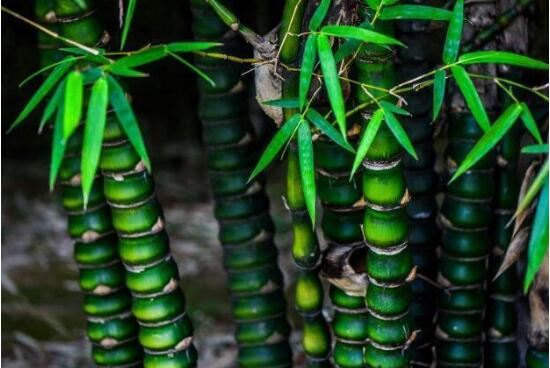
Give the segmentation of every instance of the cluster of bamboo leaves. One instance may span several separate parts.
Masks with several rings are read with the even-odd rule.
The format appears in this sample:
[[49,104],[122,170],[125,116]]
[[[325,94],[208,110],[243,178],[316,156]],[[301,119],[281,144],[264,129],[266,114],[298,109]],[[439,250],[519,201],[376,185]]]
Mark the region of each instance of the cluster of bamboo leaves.
[[[117,79],[119,77],[144,77],[148,75],[136,69],[169,56],[183,63],[209,82],[213,83],[212,79],[177,54],[209,49],[220,44],[208,42],[177,42],[149,47],[113,60],[104,50],[98,49],[98,54],[94,55],[78,48],[67,48],[63,49],[68,55],[60,61],[38,71],[22,82],[22,86],[36,76],[50,70],[49,75],[36,91],[10,128],[12,130],[25,120],[41,102],[49,97],[44,109],[39,125],[40,133],[49,121],[53,119],[53,132],[49,180],[50,190],[54,187],[69,138],[73,135],[81,123],[84,123],[84,129],[81,160],[81,183],[85,205],[88,199],[98,166],[108,110],[112,108],[122,128],[147,169],[151,170],[151,164],[139,126],[127,95]],[[91,86],[90,95],[84,107],[86,86]]]
[[[345,101],[342,90],[338,64],[357,51],[363,43],[377,44],[383,47],[405,47],[399,40],[374,30],[375,20],[415,20],[448,21],[448,27],[442,55],[442,65],[437,69],[398,86],[387,91],[387,95],[397,96],[399,101],[404,101],[397,93],[433,85],[433,122],[438,118],[445,96],[447,79],[452,78],[484,134],[454,173],[450,181],[456,180],[493,149],[519,119],[538,144],[523,148],[524,153],[548,154],[548,146],[544,144],[535,120],[527,105],[517,99],[511,86],[534,91],[513,81],[494,79],[495,83],[512,99],[512,103],[492,124],[472,79],[479,76],[470,74],[465,67],[475,64],[503,64],[526,68],[548,70],[548,64],[523,55],[501,51],[483,51],[471,52],[460,55],[460,48],[464,18],[464,0],[457,0],[451,11],[435,7],[419,5],[394,5],[399,0],[365,0],[369,7],[376,10],[371,22],[367,21],[358,26],[338,25],[321,26],[330,6],[331,0],[322,0],[309,22],[300,68],[299,98],[264,101],[267,105],[296,109],[298,112],[285,121],[266,148],[252,174],[251,179],[263,171],[282,149],[296,137],[302,184],[307,207],[313,227],[315,223],[315,204],[316,200],[315,169],[311,128],[317,129],[345,149],[356,154],[350,176],[353,176],[361,164],[382,124],[386,125],[406,152],[417,159],[416,152],[398,117],[402,115],[410,115],[401,105],[375,98],[369,91],[370,86],[359,85],[371,99],[367,104],[375,104],[375,109],[362,133],[356,151],[347,141],[346,117],[357,110],[346,112]],[[527,290],[543,260],[548,247],[548,162],[547,160],[533,185],[518,207],[518,213],[525,210],[540,192],[533,228],[528,249],[528,265],[524,285]],[[331,113],[323,115],[309,105],[307,98],[314,74],[322,79],[331,107]],[[330,37],[340,38],[346,40],[333,54]],[[333,113],[335,121],[329,122],[328,118]],[[547,101],[546,95],[535,93]],[[320,70],[315,72],[319,58]]]
[[[494,79],[495,83],[514,101],[492,124],[471,78],[489,78],[471,74],[465,69],[468,65],[485,63],[506,64],[519,67],[548,70],[548,64],[523,55],[499,51],[482,51],[459,54],[464,20],[464,0],[457,0],[452,10],[420,5],[399,5],[397,0],[364,0],[371,9],[376,9],[371,19],[357,26],[341,25],[322,25],[331,4],[331,0],[321,0],[308,25],[300,69],[298,98],[264,101],[268,105],[296,109],[296,113],[287,119],[268,145],[251,175],[250,180],[264,170],[283,149],[295,139],[298,146],[300,170],[306,204],[313,227],[316,219],[315,207],[316,197],[315,171],[312,130],[321,132],[345,149],[355,154],[351,177],[357,171],[382,124],[386,124],[405,151],[417,159],[413,145],[399,120],[399,116],[410,115],[403,106],[404,100],[398,93],[433,86],[433,121],[437,119],[445,97],[447,79],[453,79],[484,134],[454,173],[451,182],[458,178],[495,147],[501,139],[519,119],[538,143],[522,149],[525,154],[548,154],[548,145],[544,144],[536,123],[527,105],[516,98],[511,87],[525,89],[548,101],[548,97],[514,81]],[[22,84],[49,70],[51,72],[27,104],[10,129],[20,124],[46,97],[50,96],[39,124],[39,132],[53,119],[53,135],[49,187],[54,186],[68,140],[82,122],[85,85],[92,85],[85,117],[81,169],[81,181],[84,197],[86,202],[98,167],[107,112],[111,106],[127,136],[149,171],[151,166],[138,123],[126,94],[118,81],[117,77],[143,77],[148,76],[136,68],[170,56],[187,66],[210,83],[215,83],[205,74],[177,54],[209,49],[220,44],[204,42],[178,42],[145,48],[116,59],[99,48],[94,53],[78,48],[65,48],[68,56],[58,62],[38,71],[25,80]],[[442,65],[437,69],[387,90],[382,97],[376,98],[369,91],[373,86],[359,85],[372,100],[346,112],[345,99],[342,91],[339,64],[358,52],[363,44],[368,43],[386,47],[406,47],[393,37],[374,30],[376,20],[401,20],[424,20],[449,22],[443,50]],[[546,160],[537,177],[518,206],[517,215],[528,208],[538,196],[538,203],[528,250],[528,265],[524,287],[529,288],[548,248],[548,160]],[[375,105],[375,109],[361,135],[356,150],[348,143],[346,117],[370,105]],[[325,115],[310,106],[318,90],[308,102],[308,94],[314,75],[324,84],[332,111]],[[127,39],[136,4],[136,0],[128,0],[121,41],[122,49]],[[344,40],[335,53],[332,49],[331,37]],[[398,104],[381,99],[389,95],[397,97]]]

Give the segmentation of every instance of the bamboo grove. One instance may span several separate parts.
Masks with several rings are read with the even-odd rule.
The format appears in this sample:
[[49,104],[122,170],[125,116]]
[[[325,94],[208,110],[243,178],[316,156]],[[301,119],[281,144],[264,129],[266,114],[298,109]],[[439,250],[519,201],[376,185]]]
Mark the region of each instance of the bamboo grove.
[[[179,281],[178,265],[172,257],[162,209],[156,195],[151,162],[123,79],[148,77],[138,68],[170,58],[197,74],[198,110],[208,171],[230,297],[240,368],[306,367],[379,368],[424,367],[548,367],[548,300],[548,171],[548,63],[529,57],[529,21],[539,5],[531,0],[484,2],[409,2],[370,0],[284,0],[279,26],[263,36],[241,23],[233,9],[238,1],[190,0],[194,42],[174,42],[125,51],[133,14],[140,9],[135,0],[127,1],[119,51],[112,45],[92,2],[79,0],[36,0],[35,22],[2,6],[3,11],[38,29],[42,69],[27,79],[45,78],[10,129],[17,127],[44,101],[40,129],[52,127],[51,190],[59,177],[61,197],[75,251],[93,360],[97,366],[195,367],[200,354],[194,344],[192,322]],[[263,171],[279,157],[286,161],[284,204],[291,220],[292,242],[288,246],[296,273],[295,280],[284,280],[266,186],[274,175]],[[266,146],[262,148],[250,118],[249,88],[278,129]],[[290,325],[284,286],[292,285],[293,308],[300,318],[298,326]],[[300,345],[291,347],[291,333],[300,335]],[[244,75],[246,70],[254,70],[254,87]],[[518,312],[527,301],[529,318]],[[529,75],[544,81],[532,87]]]

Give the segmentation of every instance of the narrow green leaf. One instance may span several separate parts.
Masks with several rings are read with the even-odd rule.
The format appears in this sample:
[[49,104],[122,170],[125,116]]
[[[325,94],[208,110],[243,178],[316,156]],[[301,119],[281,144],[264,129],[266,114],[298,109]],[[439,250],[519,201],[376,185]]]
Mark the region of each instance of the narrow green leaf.
[[325,85],[331,106],[341,132],[344,137],[346,136],[346,122],[344,98],[340,83],[336,65],[329,40],[327,36],[322,34],[317,37],[319,57],[324,78]]
[[395,114],[407,116],[411,116],[411,114],[409,112],[402,108],[392,103],[385,101],[381,101],[380,104],[381,106]]
[[382,110],[378,108],[374,113],[371,118],[367,125],[366,123],[362,134],[354,161],[351,173],[352,178],[361,164],[369,149],[381,125],[384,114]]
[[381,0],[364,0],[365,3],[372,9],[377,9],[381,2]]
[[[336,64],[347,58],[345,57],[351,56],[362,44],[361,40],[356,39],[352,38],[345,41],[338,49],[334,55]],[[369,29],[373,30],[373,26],[367,21],[363,21],[359,26],[361,28]]]
[[123,50],[129,33],[130,27],[132,22],[137,0],[128,0],[127,8],[126,13],[124,18],[124,22],[121,39],[120,50]]
[[55,111],[57,110],[63,99],[63,95],[65,87],[65,83],[63,80],[58,86],[55,91],[51,98],[48,102],[44,110],[39,126],[38,133],[40,134],[45,126],[45,125],[50,119]]
[[17,86],[21,88],[31,80],[38,76],[43,74],[46,71],[54,68],[58,66],[59,65],[67,63],[73,63],[73,65],[75,61],[81,59],[77,57],[70,57],[68,56],[58,62],[53,63],[38,70],[27,77]]
[[266,148],[249,178],[248,181],[250,181],[266,168],[275,157],[286,142],[290,140],[301,120],[301,114],[295,114],[285,122],[274,136]]
[[315,226],[315,220],[316,186],[315,181],[314,158],[312,138],[309,126],[307,122],[302,120],[299,125],[297,135],[300,173],[303,191],[307,209],[313,226]]
[[547,159],[539,172],[531,184],[525,195],[520,203],[519,203],[514,216],[515,217],[520,213],[524,211],[528,208],[535,197],[539,192],[543,186],[548,180],[549,168],[549,164]]
[[96,81],[92,89],[89,101],[83,140],[81,167],[81,183],[83,192],[84,206],[86,208],[98,166],[103,138],[108,104],[108,84],[104,76]]
[[62,163],[65,150],[65,142],[63,138],[63,111],[64,107],[61,103],[57,111],[56,118],[54,125],[52,140],[52,146],[50,166],[49,177],[49,186],[51,192],[54,188],[57,176]]
[[521,104],[522,108],[521,119],[524,125],[538,143],[543,143],[542,137],[534,118],[530,110],[526,104],[523,103]]
[[534,145],[530,145],[522,148],[521,152],[525,154],[548,154],[549,152],[549,145],[547,144],[536,144]]
[[548,63],[534,59],[524,55],[503,51],[477,51],[461,55],[458,61],[462,64],[468,65],[472,64],[489,63],[504,64],[527,68],[536,69],[548,70]]
[[464,0],[457,0],[453,8],[452,15],[449,24],[444,45],[443,56],[443,62],[446,64],[450,64],[456,61],[458,54],[460,46],[461,39],[464,19]]
[[66,79],[64,96],[63,134],[63,136],[65,143],[78,127],[82,115],[83,93],[83,75],[77,70],[70,72]]
[[223,43],[215,42],[174,42],[166,45],[167,50],[171,52],[178,53],[184,53],[196,51],[206,50],[215,47],[224,45]]
[[476,144],[464,159],[454,174],[450,182],[452,182],[478,162],[482,158],[492,149],[493,149],[513,125],[520,115],[522,109],[520,104],[515,103],[508,107],[484,135],[480,138]]
[[306,116],[309,120],[312,123],[323,133],[337,144],[348,151],[354,153],[355,151],[351,145],[346,141],[338,130],[331,124],[318,112],[314,109],[309,109],[306,114]]
[[88,9],[87,2],[84,0],[73,0],[71,1],[83,10],[87,10]]
[[357,39],[364,42],[378,44],[406,46],[398,40],[392,37],[385,35],[381,33],[366,29],[354,26],[338,25],[326,25],[321,30],[321,36],[324,35],[334,36],[344,38],[348,38]]
[[151,164],[136,117],[122,88],[113,76],[107,75],[108,80],[109,100],[111,105],[114,109],[116,115],[121,126],[125,132],[132,145],[142,160],[148,171],[151,171]]
[[382,105],[382,109],[384,113],[386,123],[396,139],[405,150],[414,158],[418,161],[418,157],[412,144],[406,132],[403,128],[400,123],[395,116],[390,110],[383,106]]
[[134,68],[140,66],[145,65],[163,58],[166,56],[168,51],[166,46],[162,45],[158,46],[155,46],[135,52],[130,55],[120,58],[110,65],[110,69],[117,68],[117,67]]
[[432,116],[432,121],[435,121],[439,115],[443,102],[445,94],[446,84],[446,74],[444,70],[437,70],[434,76],[433,97],[433,102],[432,109],[433,107]]
[[549,184],[546,182],[540,194],[531,231],[527,255],[527,266],[523,288],[526,294],[537,273],[541,265],[548,250],[549,242]]
[[289,98],[285,99],[281,99],[262,101],[261,103],[265,105],[270,106],[286,108],[299,108],[299,100],[296,98]]
[[134,77],[138,78],[147,77],[149,76],[149,74],[133,69],[126,67],[118,65],[119,66],[110,67],[109,70],[112,74],[125,77]]
[[307,98],[307,94],[309,90],[314,69],[316,60],[317,52],[317,35],[310,35],[307,39],[305,45],[303,55],[299,81],[299,97],[300,109],[303,110]]
[[210,85],[214,87],[215,86],[215,82],[205,73],[200,69],[195,66],[194,65],[178,55],[171,52],[168,52],[168,56],[169,55],[180,62],[181,63],[186,66],[210,84]]
[[55,67],[51,74],[47,77],[43,84],[42,84],[31,98],[22,111],[8,130],[8,133],[20,124],[36,107],[47,95],[55,85],[65,74],[72,66],[75,62],[73,61],[61,64]]
[[490,129],[490,121],[476,88],[473,82],[464,68],[458,65],[451,67],[451,72],[472,114],[482,129],[486,132]]
[[325,18],[331,3],[331,0],[321,0],[320,4],[317,7],[311,18],[309,23],[309,27],[308,27],[311,32],[313,32],[317,31]]
[[379,18],[382,20],[403,19],[412,20],[424,20],[443,21],[447,21],[451,19],[452,14],[450,11],[440,8],[422,5],[396,5],[389,7],[384,7],[380,12]]

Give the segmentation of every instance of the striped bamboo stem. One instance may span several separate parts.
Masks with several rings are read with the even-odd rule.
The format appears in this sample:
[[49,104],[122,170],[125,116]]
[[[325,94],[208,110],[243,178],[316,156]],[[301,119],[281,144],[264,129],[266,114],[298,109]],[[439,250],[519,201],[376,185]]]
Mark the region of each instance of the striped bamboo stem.
[[[400,146],[387,127],[382,125],[363,161],[363,194],[366,205],[365,215],[363,221],[363,230],[368,249],[365,266],[368,277],[366,301],[368,311],[366,325],[368,341],[364,354],[366,367],[408,367],[410,361],[408,346],[413,339],[410,307],[412,296],[410,281],[414,276],[412,254],[408,245],[408,219],[405,207],[409,197],[406,187]],[[355,63],[357,79],[362,82],[387,88],[396,84],[396,77],[393,51],[367,44],[359,55]],[[376,28],[385,34],[392,34],[392,23],[377,23]],[[362,90],[356,92],[358,102],[364,102],[372,98]],[[372,111],[362,114],[366,124]],[[370,91],[375,98],[381,95],[375,91]],[[367,8],[367,16],[372,10]]]
[[[477,367],[482,365],[483,357],[483,317],[485,305],[485,286],[487,271],[487,257],[492,244],[489,228],[491,221],[491,199],[493,195],[494,182],[492,169],[494,156],[490,155],[480,161],[460,178],[448,186],[441,210],[440,219],[443,235],[438,281],[444,289],[439,298],[439,314],[436,334],[437,340],[436,351],[438,364],[445,367]],[[483,133],[472,116],[467,113],[453,112],[448,130],[447,169],[451,175]]]
[[[131,313],[131,296],[125,285],[124,270],[118,252],[118,240],[111,223],[111,215],[104,198],[102,177],[98,176],[93,185],[88,206],[84,207],[82,192],[80,184],[80,153],[82,145],[82,128],[68,142],[64,159],[60,170],[61,184],[61,201],[68,217],[68,233],[74,241],[74,256],[79,268],[79,285],[84,294],[84,311],[87,317],[87,336],[92,344],[92,359],[97,366],[122,367],[130,367],[141,366],[143,352],[137,341],[138,326]],[[92,9],[81,9],[71,1],[57,0],[53,1],[37,0],[35,4],[35,13],[40,23],[64,36],[90,46],[98,44],[102,33],[100,24]],[[66,54],[58,50],[62,45],[56,40],[39,32],[39,42],[41,65],[45,66],[58,61]]]
[[[436,249],[440,241],[440,233],[436,224],[437,206],[435,199],[438,188],[438,177],[434,170],[436,156],[433,145],[433,138],[435,126],[431,121],[432,100],[430,91],[426,89],[403,95],[408,103],[407,108],[412,116],[403,118],[404,127],[413,144],[420,160],[415,160],[404,152],[402,157],[406,184],[412,198],[406,208],[409,219],[409,241],[414,263],[418,267],[417,272],[424,277],[415,279],[412,283],[413,297],[411,308],[414,330],[420,331],[411,348],[411,366],[429,367],[433,361],[433,347],[437,289],[426,279],[435,281],[437,274],[437,264]],[[434,33],[429,27],[431,23],[424,21],[405,21],[396,23],[396,35],[408,47],[398,49],[399,64],[397,69],[399,81],[406,81],[430,71],[433,66],[431,62],[431,55]]]
[[[493,220],[491,204],[494,194],[494,152],[490,152],[468,171],[447,187],[439,218],[443,234],[439,261],[438,282],[443,288],[439,298],[439,309],[436,333],[436,352],[437,364],[446,367],[481,367],[484,361],[484,324],[486,304],[487,267],[489,254],[493,244],[491,227]],[[483,134],[483,132],[471,114],[458,90],[454,88],[451,92],[446,165],[449,179]],[[464,23],[463,42],[467,44],[476,32],[491,24],[495,21],[497,9],[494,3],[470,3],[465,8],[464,18],[473,20]],[[496,86],[486,81],[476,81],[475,84],[483,104],[492,118],[498,104]],[[490,64],[469,67],[470,71],[496,76],[496,67]],[[488,42],[485,47],[495,49],[495,42]]]
[[188,315],[185,310],[185,299],[179,285],[179,274],[177,265],[171,255],[161,207],[156,198],[152,176],[145,169],[137,153],[129,142],[114,116],[110,116],[106,125],[100,163],[100,168],[104,177],[103,191],[112,213],[112,224],[119,237],[119,253],[126,270],[126,284],[132,295],[132,312],[139,325],[139,341],[145,350],[144,367],[196,367],[197,353],[192,342],[192,326]]
[[[203,139],[207,151],[209,176],[215,199],[215,214],[220,226],[219,239],[224,249],[224,265],[227,272],[236,328],[235,336],[239,349],[238,363],[242,367],[286,367],[292,365],[292,355],[288,340],[290,329],[287,319],[283,277],[277,262],[277,249],[274,243],[274,226],[269,213],[269,200],[265,191],[265,181],[261,178],[246,182],[259,156],[259,147],[248,115],[247,94],[244,83],[241,79],[241,68],[222,60],[196,57],[196,64],[216,81],[215,88],[199,79],[200,102],[199,115],[203,129]],[[192,0],[191,5],[193,16],[193,30],[196,41],[217,41],[225,43],[218,51],[233,54],[239,51],[240,44],[238,34],[229,30],[204,0]]]
[[[354,156],[327,139],[321,139],[316,142],[315,147],[319,196],[323,205],[323,212],[321,227],[328,246],[325,251],[323,269],[326,279],[331,283],[329,296],[334,309],[334,317],[332,321],[332,328],[335,338],[332,356],[335,366],[346,368],[364,367],[363,352],[367,335],[367,322],[368,316],[364,299],[365,285],[357,282],[365,280],[360,269],[348,270],[349,266],[354,266],[361,257],[365,255],[365,248],[362,240],[361,225],[364,213],[364,207],[361,203],[362,193],[359,181],[360,175],[356,175],[350,182],[350,171]],[[336,272],[332,272],[333,267]]]

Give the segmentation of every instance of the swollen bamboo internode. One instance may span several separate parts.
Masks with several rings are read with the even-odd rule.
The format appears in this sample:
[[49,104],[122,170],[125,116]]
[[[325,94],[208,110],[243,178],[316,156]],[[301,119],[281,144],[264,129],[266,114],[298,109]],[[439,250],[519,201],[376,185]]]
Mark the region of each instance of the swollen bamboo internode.
[[[363,161],[363,194],[366,206],[363,222],[364,239],[368,248],[365,267],[368,278],[368,285],[366,293],[367,321],[366,320],[368,343],[364,355],[365,362],[368,367],[408,367],[410,358],[409,345],[414,339],[410,309],[412,297],[410,284],[414,277],[412,254],[408,245],[409,241],[408,220],[406,209],[409,197],[404,175],[400,145],[385,124],[380,127]],[[356,73],[360,82],[387,88],[396,84],[396,77],[393,51],[379,46],[366,44],[355,61]],[[356,94],[357,101],[361,103],[382,96],[378,90],[367,91],[359,89]],[[391,24],[386,23],[377,23],[377,28],[385,34],[392,34]],[[363,113],[365,130],[372,111]],[[370,14],[371,10],[367,8],[366,13]]]
[[[274,226],[269,213],[269,201],[264,188],[264,180],[260,177],[249,182],[248,178],[258,157],[259,149],[255,133],[248,117],[248,93],[244,82],[241,78],[241,67],[226,61],[197,56],[194,63],[215,81],[215,87],[199,79],[198,85],[200,93],[199,114],[203,129],[203,140],[206,147],[209,176],[215,199],[214,213],[220,226],[219,239],[224,249],[224,261],[232,303],[233,316],[236,323],[235,337],[239,348],[238,364],[243,368],[286,367],[291,365],[292,359],[288,339],[290,328],[286,316],[286,304],[283,292],[284,281],[277,262],[278,251],[274,243]],[[196,40],[224,42],[218,51],[229,54],[238,52],[241,47],[237,33],[228,29],[204,0],[195,0],[190,3],[193,16],[193,32]]]
[[127,139],[114,114],[108,118],[105,130],[100,166],[104,178],[103,191],[112,212],[112,224],[119,237],[119,252],[126,271],[126,284],[132,294],[132,312],[139,325],[139,341],[145,350],[144,367],[196,367],[197,353],[192,342],[192,326],[185,308],[185,300],[179,284],[179,275],[178,268],[170,252],[168,235],[165,230],[165,221],[154,191],[153,177],[146,170],[139,156]]
[[[61,201],[68,217],[68,233],[74,241],[74,257],[79,269],[79,286],[85,294],[83,307],[87,320],[87,336],[92,344],[92,359],[97,366],[123,367],[137,367],[142,365],[143,351],[137,340],[138,326],[131,312],[131,296],[125,284],[125,271],[118,253],[118,239],[111,223],[111,214],[103,194],[103,180],[99,175],[94,181],[88,202],[85,206],[81,187],[80,156],[82,145],[82,128],[66,143],[64,158],[60,168],[61,190]],[[86,45],[95,45],[99,43],[102,32],[99,21],[93,11],[92,4],[85,4],[90,9],[82,9],[69,0],[44,1],[37,0],[35,4],[35,13],[39,21],[49,28]],[[62,45],[54,39],[39,32],[39,46],[42,66],[46,66],[58,61],[66,55],[58,49]]]

